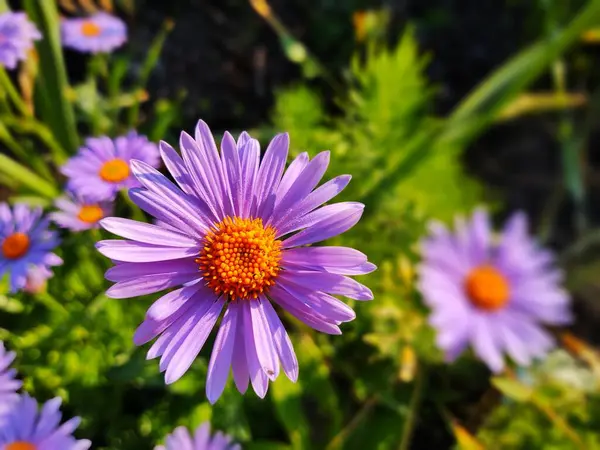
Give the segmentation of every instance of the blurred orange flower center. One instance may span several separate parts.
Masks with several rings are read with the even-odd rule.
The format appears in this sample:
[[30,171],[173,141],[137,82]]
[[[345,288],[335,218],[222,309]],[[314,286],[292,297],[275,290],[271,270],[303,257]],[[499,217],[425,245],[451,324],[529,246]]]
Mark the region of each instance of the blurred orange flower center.
[[281,242],[275,238],[276,234],[275,229],[269,226],[265,228],[261,219],[244,219],[236,217],[227,217],[213,228],[206,236],[203,249],[196,261],[199,265],[200,270],[208,285],[218,295],[223,294],[227,295],[233,300],[255,298],[267,291],[270,286],[274,285],[274,281],[280,271],[279,264],[281,257]]
[[85,205],[81,207],[77,217],[80,220],[87,223],[95,223],[99,221],[99,220],[103,218],[103,211],[101,207],[97,205],[93,204],[91,205]]
[[488,311],[495,311],[505,306],[509,299],[510,291],[510,287],[506,278],[496,269],[489,265],[482,265],[472,270],[468,275],[465,282],[465,286],[466,292],[472,304],[481,309]]
[[9,444],[4,448],[7,450],[36,450],[37,447],[33,444],[28,442],[21,441],[17,441]]
[[104,163],[100,170],[99,174],[102,179],[107,182],[116,183],[121,182],[128,178],[130,174],[130,169],[128,164],[123,159],[115,158]]
[[81,28],[81,32],[84,36],[89,37],[93,37],[97,36],[101,34],[101,27],[99,26],[95,23],[91,21],[86,21],[82,23]]
[[5,258],[10,259],[16,259],[21,257],[26,254],[28,250],[30,245],[30,241],[29,237],[25,234],[20,232],[16,232],[6,237],[2,243],[2,253]]

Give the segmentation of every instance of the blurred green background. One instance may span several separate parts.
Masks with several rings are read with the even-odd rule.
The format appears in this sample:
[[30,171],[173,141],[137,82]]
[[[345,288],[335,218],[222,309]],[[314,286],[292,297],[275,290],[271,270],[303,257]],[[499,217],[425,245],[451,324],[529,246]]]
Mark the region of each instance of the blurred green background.
[[[155,361],[145,361],[146,348],[135,348],[131,338],[153,298],[113,300],[103,296],[108,284],[102,277],[109,264],[92,246],[104,233],[64,234],[60,253],[65,261],[40,295],[0,295],[0,338],[19,353],[16,365],[25,382],[25,389],[40,400],[59,395],[65,399],[65,414],[84,418],[76,435],[92,439],[94,449],[150,449],[177,425],[196,426],[205,420],[232,435],[248,450],[306,449],[600,449],[600,361],[593,346],[600,343],[600,151],[598,147],[600,103],[600,1],[558,0],[272,0],[171,1],[99,0],[0,0],[0,8],[25,9],[46,37],[16,74],[0,70],[0,178],[2,199],[50,206],[64,183],[56,170],[87,136],[103,134],[115,136],[131,128],[175,145],[181,130],[190,131],[200,117],[217,133],[248,129],[265,144],[275,132],[289,131],[293,153],[333,151],[328,177],[350,172],[354,179],[342,198],[366,203],[365,217],[352,231],[330,243],[355,246],[381,269],[360,279],[376,293],[374,302],[355,304],[358,319],[343,326],[343,336],[324,336],[285,316],[301,367],[297,385],[280,376],[263,401],[250,392],[242,397],[231,383],[214,408],[205,401],[204,386],[211,339],[190,371],[178,382],[166,388]],[[512,370],[494,379],[483,365],[466,355],[453,365],[444,365],[414,281],[418,242],[431,218],[447,221],[484,203],[500,223],[511,211],[526,210],[541,242],[558,252],[578,318],[560,348],[533,368]],[[60,16],[82,15],[101,9],[111,11],[128,22],[130,42],[114,54],[90,57],[61,49],[58,31]],[[148,220],[123,197],[117,205],[117,215]]]

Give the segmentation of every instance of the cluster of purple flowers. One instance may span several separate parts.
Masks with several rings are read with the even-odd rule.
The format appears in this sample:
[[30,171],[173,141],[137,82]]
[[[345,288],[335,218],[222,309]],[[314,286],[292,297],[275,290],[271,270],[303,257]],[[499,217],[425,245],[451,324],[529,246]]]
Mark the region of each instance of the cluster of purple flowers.
[[[44,218],[41,209],[0,204],[0,274],[9,274],[11,291],[39,292],[52,273],[50,268],[63,262],[54,252],[59,243],[57,233],[49,229],[49,221],[75,232],[101,227],[122,238],[97,242],[98,251],[115,263],[104,276],[114,284],[106,291],[109,298],[129,298],[169,290],[151,305],[133,337],[136,346],[155,340],[146,357],[160,359],[159,367],[167,383],[175,382],[187,372],[219,322],[209,364],[205,393],[210,403],[218,401],[231,372],[236,388],[244,394],[249,386],[262,398],[281,371],[294,382],[300,370],[293,345],[277,310],[281,309],[317,331],[341,335],[341,325],[356,318],[355,311],[335,295],[365,302],[374,298],[371,290],[353,278],[376,270],[365,254],[349,247],[315,245],[350,230],[360,220],[365,205],[355,202],[328,203],[347,187],[351,175],[341,175],[319,185],[329,165],[330,152],[321,152],[311,159],[303,152],[286,167],[289,144],[288,134],[276,135],[262,157],[259,142],[244,131],[237,139],[225,132],[219,148],[208,125],[200,120],[193,136],[182,131],[177,151],[164,141],[158,146],[134,131],[120,137],[91,137],[60,170],[68,179],[64,196],[55,201],[56,210]],[[551,253],[539,247],[529,235],[525,215],[514,214],[500,235],[495,237],[487,213],[477,210],[470,221],[457,220],[455,233],[435,222],[423,244],[418,287],[431,311],[430,324],[437,329],[437,343],[451,362],[468,347],[496,373],[505,368],[505,354],[522,366],[544,355],[555,343],[542,325],[567,325],[571,320],[569,295],[561,288],[562,278]],[[71,419],[60,426],[59,399],[48,401],[39,412],[36,401],[17,392],[20,386],[10,365],[15,354],[0,350],[0,447],[8,450],[87,449],[91,443],[72,438],[79,419]],[[62,20],[63,45],[84,52],[109,52],[126,42],[127,30],[121,19],[102,13],[86,18]],[[41,35],[23,13],[0,14],[0,63],[12,70]],[[229,438],[219,433],[212,437],[207,423],[191,435],[185,428],[177,428],[157,450],[182,449],[239,449]],[[153,224],[111,216],[117,193],[125,188],[136,206],[154,218]],[[172,180],[157,170],[161,159]]]
[[[62,401],[58,396],[46,402],[40,407],[35,399],[24,393],[19,393],[22,383],[16,379],[16,370],[10,367],[16,357],[15,353],[6,351],[4,343],[0,341],[0,448],[4,450],[88,450],[92,443],[86,439],[77,440],[73,435],[80,423],[80,417],[74,417],[61,424],[62,416],[60,409]],[[240,450],[240,445],[233,443],[231,438],[220,432],[211,437],[209,423],[203,423],[196,431],[192,438],[187,429],[180,427],[175,429],[172,434],[166,437],[166,446],[157,446],[155,450]]]

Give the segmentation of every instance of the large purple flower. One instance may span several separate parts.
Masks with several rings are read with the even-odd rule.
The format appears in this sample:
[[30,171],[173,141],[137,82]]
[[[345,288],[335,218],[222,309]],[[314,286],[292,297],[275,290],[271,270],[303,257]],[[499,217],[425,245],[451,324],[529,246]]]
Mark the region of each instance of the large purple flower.
[[211,438],[210,429],[210,424],[207,422],[197,428],[193,436],[191,436],[189,431],[184,427],[179,427],[174,430],[172,434],[168,435],[164,446],[162,445],[155,447],[155,450],[241,450],[241,446],[232,442],[232,439],[221,432],[217,432]]
[[570,322],[569,297],[560,286],[562,273],[553,267],[554,259],[550,252],[539,248],[529,236],[526,215],[519,213],[512,216],[497,240],[493,237],[488,215],[479,209],[469,223],[457,220],[456,231],[453,235],[441,224],[432,224],[431,235],[422,243],[423,262],[420,268],[420,289],[427,304],[432,308],[431,323],[438,330],[437,341],[449,360],[456,358],[468,345],[472,345],[476,354],[496,373],[504,368],[503,354],[507,354],[519,364],[526,365],[534,358],[542,356],[554,345],[553,339],[539,324],[563,325]]
[[60,243],[56,233],[48,229],[49,219],[42,217],[42,208],[31,209],[23,204],[16,204],[12,210],[6,203],[0,203],[0,275],[10,273],[10,291],[14,292],[25,287],[29,270],[34,267],[48,267],[62,264],[62,260],[51,251]]
[[372,291],[346,275],[367,274],[376,268],[360,251],[343,247],[306,247],[342,233],[357,224],[365,206],[351,201],[322,206],[346,187],[351,177],[343,174],[316,188],[329,163],[329,152],[320,153],[310,162],[307,153],[300,154],[285,171],[289,141],[288,134],[277,135],[270,143],[261,162],[259,143],[244,132],[237,141],[227,132],[223,137],[220,155],[208,126],[200,120],[194,137],[181,133],[180,145],[183,158],[165,142],[160,143],[162,159],[178,186],[142,161],[131,161],[132,171],[144,188],[130,189],[130,197],[137,205],[160,221],[158,226],[119,218],[108,218],[101,221],[103,228],[127,239],[102,241],[97,246],[101,253],[118,263],[106,273],[106,278],[117,283],[106,292],[112,298],[125,298],[148,294],[183,285],[159,299],[149,308],[145,320],[135,333],[134,341],[138,346],[158,337],[148,353],[149,359],[161,356],[160,369],[166,372],[165,381],[172,384],[186,372],[200,351],[221,313],[225,311],[210,359],[206,389],[209,401],[215,402],[222,393],[231,367],[236,385],[240,392],[245,392],[250,380],[256,393],[264,398],[270,381],[278,376],[281,364],[286,375],[295,382],[298,375],[298,363],[290,340],[273,304],[278,305],[309,326],[328,334],[341,334],[339,324],[355,319],[354,311],[331,294],[362,300],[372,300]]
[[125,23],[119,18],[106,13],[98,13],[94,15],[86,18],[81,18],[63,19],[61,24],[62,30],[62,38],[64,46],[85,53],[108,53],[119,47],[125,43],[127,39],[127,29]]
[[22,12],[5,12],[0,15],[0,64],[8,69],[14,69],[19,61],[27,59],[27,53],[33,46],[33,41],[41,39],[42,36],[34,24],[28,20],[27,15]]
[[10,367],[15,358],[15,353],[6,351],[4,343],[0,341],[0,417],[4,417],[9,408],[19,399],[17,392],[22,385],[22,382],[16,378],[16,369]]
[[89,440],[76,440],[72,434],[79,424],[80,420],[77,416],[59,426],[62,416],[60,411],[61,399],[55,398],[45,403],[39,412],[36,400],[24,394],[19,399],[16,405],[12,408],[7,416],[0,425],[0,449],[5,450],[87,450],[91,444]]
[[141,186],[131,173],[129,163],[133,159],[140,160],[154,167],[159,165],[159,154],[157,145],[149,141],[146,137],[131,131],[129,134],[112,139],[106,137],[88,138],[76,156],[72,157],[62,168],[62,173],[69,177],[67,188],[76,195],[89,201],[111,201],[120,189]]

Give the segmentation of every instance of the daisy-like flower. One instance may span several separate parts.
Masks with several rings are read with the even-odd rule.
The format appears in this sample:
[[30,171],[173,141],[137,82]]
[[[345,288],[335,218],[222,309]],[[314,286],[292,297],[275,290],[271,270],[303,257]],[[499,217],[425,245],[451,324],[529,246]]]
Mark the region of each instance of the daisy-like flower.
[[33,46],[33,41],[41,39],[42,36],[34,24],[28,20],[27,15],[22,12],[5,12],[0,15],[0,64],[8,69],[12,69],[16,68],[18,61],[27,59],[27,53]]
[[129,134],[112,139],[106,137],[88,138],[77,154],[68,161],[61,169],[62,173],[68,177],[67,188],[81,198],[85,198],[88,201],[108,201],[113,200],[117,192],[122,188],[140,187],[141,185],[131,173],[129,162],[133,159],[142,161],[153,167],[157,167],[159,163],[159,154],[157,145],[149,141],[146,137],[131,131]]
[[31,266],[27,272],[27,276],[26,283],[22,291],[32,295],[38,294],[45,290],[47,284],[47,280],[53,276],[53,272],[48,268],[44,266]]
[[106,13],[101,12],[89,17],[81,18],[63,19],[61,23],[63,46],[85,53],[109,53],[124,44],[127,39],[127,29],[125,23],[119,18]]
[[10,408],[19,398],[17,392],[22,385],[22,382],[16,379],[17,370],[11,367],[16,355],[14,352],[8,352],[5,347],[4,343],[0,340],[0,417],[4,418],[6,413]]
[[11,409],[7,416],[0,425],[0,449],[7,450],[85,450],[91,446],[90,440],[76,440],[72,434],[81,421],[77,416],[59,426],[62,416],[60,411],[61,399],[55,398],[45,403],[39,411],[37,401],[24,393],[19,399],[15,406]]
[[241,446],[232,442],[231,438],[221,432],[217,432],[211,438],[210,429],[210,424],[206,422],[197,428],[193,436],[191,436],[187,428],[183,427],[179,427],[174,430],[172,434],[168,435],[164,446],[160,445],[155,447],[155,450],[241,450]]
[[554,266],[554,259],[551,253],[538,247],[529,235],[526,215],[518,213],[510,218],[500,236],[494,237],[488,216],[484,210],[477,210],[469,223],[458,220],[453,234],[441,224],[432,224],[430,236],[424,240],[422,247],[423,261],[420,270],[419,287],[432,311],[430,322],[437,330],[437,342],[449,361],[455,359],[470,344],[477,355],[496,373],[504,368],[504,353],[519,364],[526,365],[534,358],[543,356],[555,343],[540,324],[563,325],[570,322],[569,296],[560,286],[562,275]]
[[159,299],[149,308],[145,320],[136,331],[134,341],[138,346],[158,337],[148,353],[149,359],[161,356],[160,367],[168,384],[174,382],[186,372],[200,351],[221,313],[225,310],[210,359],[206,388],[208,400],[214,403],[222,393],[231,367],[238,391],[245,393],[250,379],[256,393],[264,398],[270,380],[277,379],[281,366],[292,382],[298,378],[298,363],[290,340],[273,304],[278,305],[309,326],[328,334],[341,334],[339,324],[355,319],[354,311],[331,294],[362,300],[372,300],[371,290],[347,276],[366,274],[376,269],[360,251],[343,247],[306,247],[342,233],[357,224],[365,207],[360,203],[344,202],[321,207],[346,187],[351,177],[343,174],[315,189],[329,164],[329,152],[323,152],[310,161],[306,153],[300,154],[285,171],[289,142],[288,134],[277,135],[270,143],[261,162],[259,143],[244,132],[237,141],[227,132],[223,137],[220,154],[208,126],[200,120],[194,138],[186,133],[181,134],[180,145],[183,158],[165,142],[159,143],[162,157],[177,186],[145,162],[131,161],[132,171],[144,188],[130,189],[130,197],[139,207],[161,221],[154,225],[118,218],[103,219],[100,224],[109,231],[127,239],[102,241],[97,244],[98,250],[118,264],[106,272],[106,279],[117,283],[106,292],[112,298],[125,298],[148,294],[183,285]]
[[6,203],[0,203],[0,276],[9,272],[10,276],[10,291],[15,292],[25,287],[27,280],[28,271],[33,267],[48,267],[62,264],[62,259],[52,252],[59,242],[56,233],[48,229],[49,219],[42,216],[42,208],[31,208],[23,204],[16,204],[12,210]]
[[87,200],[83,197],[68,193],[67,195],[60,198],[55,201],[55,206],[60,210],[48,215],[60,227],[69,229],[73,231],[81,231],[99,227],[99,221],[112,213],[112,203],[107,201],[101,202]]

